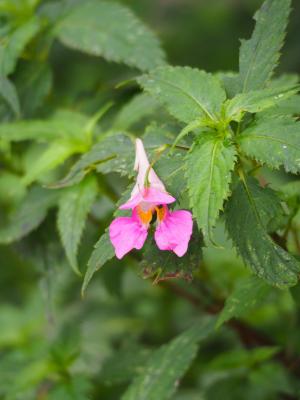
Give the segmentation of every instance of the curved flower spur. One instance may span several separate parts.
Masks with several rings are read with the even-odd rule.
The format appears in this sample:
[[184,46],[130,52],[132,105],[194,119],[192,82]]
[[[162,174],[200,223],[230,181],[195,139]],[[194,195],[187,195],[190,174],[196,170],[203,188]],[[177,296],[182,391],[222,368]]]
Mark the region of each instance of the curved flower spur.
[[150,224],[153,221],[156,213],[156,226],[154,237],[157,245],[160,250],[164,250],[173,251],[177,256],[181,257],[186,253],[192,233],[193,226],[192,215],[189,211],[183,210],[170,211],[167,206],[177,200],[167,192],[164,185],[158,177],[149,162],[141,139],[136,139],[136,155],[134,169],[138,172],[136,183],[132,191],[130,199],[118,208],[122,210],[126,210],[131,209],[133,214],[129,217],[118,217],[114,219],[109,227],[109,236],[115,250],[116,257],[120,259],[133,249],[141,249],[146,241]]

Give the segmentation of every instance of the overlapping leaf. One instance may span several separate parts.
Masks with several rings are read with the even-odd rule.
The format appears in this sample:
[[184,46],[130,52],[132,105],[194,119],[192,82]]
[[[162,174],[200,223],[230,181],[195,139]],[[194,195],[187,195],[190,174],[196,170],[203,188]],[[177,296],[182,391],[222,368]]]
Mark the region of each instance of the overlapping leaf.
[[10,80],[5,77],[0,76],[0,95],[6,102],[17,116],[21,115],[20,114],[20,105],[18,95],[15,86]]
[[226,218],[226,227],[234,245],[245,262],[253,271],[257,275],[270,284],[281,288],[296,285],[300,269],[300,264],[295,258],[274,242],[268,234],[268,225],[271,219],[277,216],[281,211],[281,207],[278,198],[271,189],[266,188],[264,189],[260,188],[254,180],[251,179],[244,183],[240,182],[235,189],[227,205],[225,214]]

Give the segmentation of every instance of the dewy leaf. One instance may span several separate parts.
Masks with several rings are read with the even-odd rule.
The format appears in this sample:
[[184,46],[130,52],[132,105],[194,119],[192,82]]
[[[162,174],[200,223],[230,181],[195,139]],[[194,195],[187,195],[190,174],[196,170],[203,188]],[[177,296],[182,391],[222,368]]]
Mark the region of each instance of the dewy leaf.
[[214,332],[214,318],[209,317],[205,317],[191,328],[154,352],[146,364],[144,372],[136,378],[126,391],[120,400],[166,400],[171,398],[176,390],[179,381],[188,369],[196,355],[200,342],[205,339]]
[[37,17],[33,17],[17,29],[11,34],[7,37],[1,38],[0,45],[0,75],[7,75],[11,74],[14,70],[18,59],[25,47],[29,42],[36,34],[39,30],[41,25]]
[[240,91],[245,92],[262,88],[270,78],[278,62],[280,55],[280,51],[284,42],[285,32],[291,8],[291,0],[266,0],[255,15],[256,25],[253,33],[251,39],[242,41],[239,60],[239,73]]
[[232,99],[226,101],[225,105],[225,109],[226,117],[230,120],[240,121],[244,112],[257,113],[274,106],[280,104],[284,100],[296,94],[298,90],[297,86],[292,87],[287,87],[277,88],[271,88],[259,90],[251,91],[244,93],[239,94]]
[[165,105],[171,115],[183,122],[188,123],[196,120],[215,121],[219,118],[222,104],[226,97],[225,92],[217,78],[207,72],[187,67],[175,67],[167,66],[158,68],[149,73],[138,78],[138,82],[145,90],[156,98],[160,102]]
[[20,239],[38,227],[46,216],[48,209],[56,204],[60,194],[58,191],[54,191],[43,189],[39,187],[33,187],[19,206],[10,216],[8,223],[0,228],[0,243],[10,243]]
[[271,285],[282,288],[292,286],[297,283],[300,269],[300,264],[294,257],[284,250],[272,240],[268,234],[268,225],[271,219],[275,217],[281,212],[281,206],[278,198],[271,189],[259,187],[254,179],[250,179],[243,183],[239,182],[228,202],[225,212],[227,230],[234,245],[246,264],[253,270],[255,274],[262,278]]
[[236,151],[234,146],[230,143],[225,142],[214,134],[207,133],[201,135],[199,139],[195,144],[187,157],[187,167],[186,172],[188,183],[190,202],[193,211],[193,215],[196,217],[198,225],[203,231],[205,239],[211,239],[211,230],[215,223],[224,201],[227,197],[229,193],[229,186],[231,179],[231,172],[234,167],[236,156]]
[[108,231],[106,231],[100,238],[96,244],[94,249],[88,262],[87,270],[85,274],[83,283],[82,288],[82,296],[84,295],[87,287],[91,279],[95,272],[99,270],[104,264],[115,256],[115,252],[110,240]]
[[20,106],[18,96],[16,89],[14,85],[10,80],[5,77],[0,76],[0,95],[8,104],[17,116],[21,115],[20,114]]
[[243,132],[238,138],[241,150],[248,156],[263,164],[267,164],[270,168],[278,168],[282,165],[286,171],[296,173],[300,171],[300,122],[294,120],[288,117],[278,117],[262,121],[251,126]]
[[97,183],[94,177],[89,177],[80,183],[70,188],[65,192],[63,194],[60,199],[57,224],[61,239],[68,259],[72,267],[76,273],[79,273],[77,261],[77,252],[87,216],[96,197],[97,193]]
[[232,318],[237,318],[245,316],[250,311],[259,306],[270,292],[272,288],[262,280],[254,276],[239,280],[233,291],[226,300],[225,305],[223,309],[219,315],[216,326],[219,327],[225,322]]
[[131,11],[121,4],[105,1],[88,0],[80,3],[72,8],[66,16],[57,26],[56,32],[58,37],[65,45],[91,54],[104,57],[105,59],[117,62],[122,62],[130,66],[136,67],[144,71],[154,68],[165,63],[165,55],[159,44],[158,40],[154,35]]

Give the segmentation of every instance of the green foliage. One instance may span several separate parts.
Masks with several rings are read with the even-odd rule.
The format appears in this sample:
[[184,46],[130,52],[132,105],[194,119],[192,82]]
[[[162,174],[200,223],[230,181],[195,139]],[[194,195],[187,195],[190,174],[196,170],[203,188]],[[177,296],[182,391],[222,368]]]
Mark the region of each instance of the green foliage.
[[1,97],[5,100],[17,116],[20,114],[20,106],[18,97],[15,86],[12,84],[10,80],[4,77],[0,76],[0,93]]
[[233,170],[236,157],[236,153],[235,149],[230,142],[226,143],[216,136],[208,133],[201,135],[199,139],[193,147],[187,158],[187,167],[186,171],[188,182],[191,205],[199,227],[203,230],[204,236],[211,240],[212,230],[224,201],[228,197],[229,191],[229,186],[231,179],[231,171]]
[[229,297],[227,297],[224,307],[222,311],[219,315],[217,322],[217,327],[219,327],[227,321],[232,318],[237,318],[242,317],[246,315],[252,310],[256,308],[264,301],[266,297],[270,292],[270,287],[263,281],[256,277],[251,277],[249,278],[245,278],[237,282],[237,283],[233,291]]
[[79,274],[76,256],[88,213],[97,195],[97,182],[92,176],[81,182],[81,183],[70,188],[61,196],[60,201],[58,215],[58,228],[65,251],[71,266]]
[[300,171],[300,156],[299,135],[300,123],[289,117],[273,117],[272,119],[268,119],[255,123],[243,132],[238,138],[241,149],[245,154],[263,164],[267,164],[271,168],[278,168],[282,165],[287,172],[291,172],[296,173]]
[[249,265],[255,274],[264,279],[272,285],[279,287],[286,287],[295,285],[297,282],[300,265],[298,261],[290,254],[274,242],[268,234],[268,225],[273,217],[280,214],[280,204],[275,194],[269,188],[261,189],[254,180],[249,180],[239,183],[235,189],[229,202],[226,208],[226,224],[228,232],[235,246],[247,265]]
[[205,319],[200,322],[174,339],[169,343],[163,346],[151,355],[145,367],[145,371],[141,375],[136,378],[126,392],[122,397],[123,400],[152,400],[159,399],[163,400],[171,398],[176,389],[177,383],[192,362],[196,354],[199,343],[212,333],[214,319]]
[[148,74],[138,78],[138,82],[142,87],[159,101],[165,105],[172,116],[183,122],[188,123],[195,120],[199,120],[204,122],[217,120],[220,114],[222,102],[225,100],[225,93],[218,80],[210,74],[199,70],[186,67],[174,67],[166,66],[157,69]]
[[[142,70],[148,70],[165,63],[165,56],[156,37],[147,29],[129,9],[116,3],[103,1],[99,2],[95,0],[89,0],[83,4],[76,5],[56,27],[56,34],[63,43],[68,46],[94,55],[103,56],[105,59],[118,62],[123,62],[130,66],[136,67]],[[147,51],[143,50],[147,47]]]
[[260,89],[270,78],[278,62],[281,48],[283,44],[288,18],[291,8],[291,0],[266,0],[259,11],[255,15],[256,24],[251,39],[242,41],[240,50],[239,67],[239,74],[238,79],[241,92],[247,92],[253,90]]

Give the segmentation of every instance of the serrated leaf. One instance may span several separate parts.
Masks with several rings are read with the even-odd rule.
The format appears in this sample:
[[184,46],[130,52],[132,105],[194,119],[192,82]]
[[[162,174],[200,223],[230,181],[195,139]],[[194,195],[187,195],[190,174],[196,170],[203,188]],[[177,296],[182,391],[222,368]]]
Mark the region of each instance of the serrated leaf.
[[64,162],[68,158],[73,154],[81,152],[85,150],[84,146],[72,141],[68,140],[61,140],[52,142],[34,163],[30,165],[23,179],[23,184],[28,185],[41,176],[47,172],[53,169]]
[[10,243],[22,238],[39,226],[46,216],[48,209],[56,204],[59,196],[59,192],[52,191],[40,188],[41,187],[33,187],[22,201],[21,205],[11,214],[7,224],[6,224],[0,228],[0,243]]
[[206,317],[189,329],[178,336],[169,343],[163,346],[153,353],[145,367],[145,371],[135,379],[121,398],[123,400],[165,400],[170,399],[176,390],[179,381],[191,364],[198,350],[199,343],[208,337],[214,330],[214,319]]
[[61,181],[53,185],[53,187],[60,187],[69,186],[82,180],[86,174],[94,170],[103,173],[117,172],[123,175],[131,175],[133,170],[134,156],[134,146],[132,141],[126,136],[122,134],[114,134],[116,135],[109,136],[97,143],[75,163],[66,177]]
[[20,105],[18,95],[15,87],[13,83],[8,79],[6,77],[0,76],[0,95],[6,102],[11,108],[16,115],[19,116],[20,114]]
[[120,4],[112,2],[91,0],[80,3],[71,9],[64,19],[57,25],[56,32],[58,37],[65,45],[97,56],[102,56],[109,61],[122,62],[130,66],[136,67],[142,70],[148,70],[160,65],[165,64],[165,56],[156,37],[129,9]]
[[231,179],[231,171],[233,170],[236,158],[236,151],[234,146],[230,143],[225,142],[214,134],[207,133],[201,135],[199,139],[195,144],[187,157],[187,167],[186,172],[191,206],[193,210],[193,214],[197,220],[199,228],[203,230],[205,239],[211,239],[211,231],[217,219],[219,212],[223,208],[223,203],[229,193],[229,186]]
[[238,141],[242,150],[245,154],[261,163],[266,164],[272,168],[278,168],[282,165],[286,171],[296,173],[300,171],[300,123],[288,117],[279,117],[266,120],[264,120],[255,124],[247,129],[238,137]]
[[237,318],[245,316],[250,312],[261,304],[271,291],[271,287],[265,283],[262,279],[252,276],[252,277],[241,279],[243,280],[238,281],[233,291],[226,300],[224,307],[219,315],[216,325],[218,328],[225,322],[233,318]]
[[279,88],[271,88],[259,90],[251,91],[244,93],[239,94],[232,99],[226,101],[225,106],[225,111],[226,117],[230,120],[240,121],[244,112],[257,113],[281,103],[284,100],[294,95],[298,92],[298,87],[287,87]]
[[297,283],[300,266],[299,262],[291,255],[274,242],[268,234],[268,224],[272,218],[282,211],[278,198],[271,189],[259,187],[255,181],[252,179],[244,183],[240,182],[235,189],[227,205],[225,212],[227,230],[234,245],[246,264],[251,268],[256,275],[262,278],[271,285],[282,288],[292,286]]
[[72,267],[76,273],[80,273],[78,268],[77,257],[77,253],[80,241],[88,214],[97,194],[97,183],[94,177],[90,177],[77,185],[70,188],[61,196],[59,206],[57,223],[61,239],[68,259]]
[[274,106],[257,115],[256,118],[257,120],[268,119],[275,117],[282,116],[286,116],[290,115],[292,116],[296,115],[300,115],[300,95],[294,95],[292,97],[282,101]]
[[77,112],[66,110],[59,110],[50,118],[46,120],[27,120],[9,123],[4,123],[0,125],[0,139],[4,139],[10,141],[14,141],[35,140],[40,142],[51,141],[55,139],[61,139],[68,138],[80,140],[84,140],[83,133],[84,128],[89,120],[87,116]]
[[278,62],[285,35],[285,32],[291,8],[291,0],[266,0],[255,15],[256,25],[252,37],[248,40],[243,40],[240,48],[239,69],[239,74],[240,92],[246,92],[252,90],[261,89],[270,78]]
[[87,287],[91,279],[95,272],[99,270],[104,264],[115,256],[115,252],[110,240],[109,235],[107,230],[100,238],[96,244],[90,258],[88,262],[88,266],[85,274],[83,283],[82,288],[82,296],[84,295]]
[[0,75],[7,75],[11,74],[14,70],[18,59],[25,47],[29,42],[36,34],[39,30],[41,25],[39,20],[37,17],[33,17],[18,28],[11,34],[6,37],[1,38],[0,45]]
[[221,86],[217,78],[207,72],[187,67],[175,67],[168,66],[158,68],[150,73],[142,76],[137,79],[138,83],[149,93],[155,97],[160,103],[164,104],[172,116],[179,120],[188,124],[189,123],[196,120],[215,121],[219,118],[222,104],[226,97],[225,91]]

